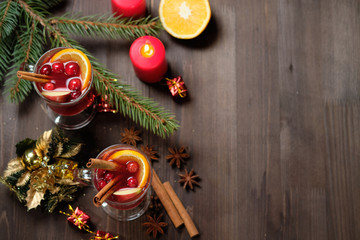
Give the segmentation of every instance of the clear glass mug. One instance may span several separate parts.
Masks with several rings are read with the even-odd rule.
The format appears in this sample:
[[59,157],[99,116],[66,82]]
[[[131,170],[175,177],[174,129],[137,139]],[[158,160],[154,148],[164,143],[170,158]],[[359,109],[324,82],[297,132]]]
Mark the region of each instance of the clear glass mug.
[[[110,216],[117,220],[122,221],[128,221],[136,219],[144,214],[150,204],[151,198],[150,199],[151,192],[152,170],[150,161],[148,157],[142,152],[138,149],[132,146],[124,144],[116,144],[106,148],[99,153],[96,158],[99,159],[117,161],[117,158],[111,158],[114,154],[123,150],[130,150],[135,151],[140,154],[146,159],[148,167],[149,167],[148,172],[149,174],[145,180],[145,185],[141,187],[141,191],[130,197],[128,196],[117,196],[113,194],[103,202],[101,206],[106,213]],[[79,169],[76,175],[78,179],[75,180],[85,183],[89,183],[99,192],[101,188],[98,183],[102,180],[101,174],[103,177],[105,173],[99,173],[99,169]],[[123,173],[115,173],[116,174],[120,175]],[[124,163],[124,159],[120,160]]]
[[[85,91],[77,98],[70,102],[66,102],[62,103],[53,101],[47,98],[42,95],[39,89],[39,84],[33,81],[33,85],[37,93],[40,97],[46,103],[45,110],[48,116],[55,124],[64,129],[69,130],[75,130],[84,127],[91,122],[94,117],[96,113],[95,95],[92,87],[93,81],[92,70],[91,73],[91,77],[89,85]],[[34,66],[29,66],[31,70],[39,74],[40,67],[48,61],[53,55],[62,50],[67,48],[59,47],[60,48],[55,48],[48,51],[42,55]]]

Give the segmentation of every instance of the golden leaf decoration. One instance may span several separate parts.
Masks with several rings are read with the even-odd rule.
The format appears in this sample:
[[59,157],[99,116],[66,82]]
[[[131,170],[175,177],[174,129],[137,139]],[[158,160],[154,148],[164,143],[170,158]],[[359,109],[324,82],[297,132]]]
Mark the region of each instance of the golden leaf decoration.
[[28,171],[27,171],[21,175],[16,184],[16,186],[21,187],[19,186],[24,186],[30,179],[31,173]]
[[52,139],[51,138],[52,130],[48,130],[50,131],[45,131],[39,138],[36,143],[36,151],[38,155],[40,151],[41,152],[44,153],[38,156],[42,156],[41,157],[46,155],[48,151],[48,147]]
[[31,188],[27,191],[26,204],[28,210],[35,208],[40,205],[41,201],[44,197],[45,193],[46,190],[42,191],[36,191],[34,188],[30,187]]
[[55,158],[60,156],[62,154],[63,150],[63,143],[61,142],[60,141],[57,145],[56,150],[53,157]]
[[7,168],[4,172],[4,176],[3,177],[5,178],[24,169],[25,168],[22,163],[21,160],[22,159],[18,157],[9,161]]
[[59,157],[66,158],[70,158],[75,156],[80,152],[82,145],[83,144],[77,144],[75,145],[71,147],[73,148],[71,148],[65,153],[59,156]]

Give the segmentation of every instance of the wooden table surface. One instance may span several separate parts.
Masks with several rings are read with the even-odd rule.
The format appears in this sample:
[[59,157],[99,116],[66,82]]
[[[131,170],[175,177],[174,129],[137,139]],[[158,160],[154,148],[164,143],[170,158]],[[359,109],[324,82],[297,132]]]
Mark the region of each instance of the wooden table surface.
[[[159,152],[160,159],[152,165],[162,180],[170,182],[192,217],[200,232],[198,239],[344,239],[360,239],[360,120],[359,94],[360,60],[360,2],[356,0],[224,0],[220,1],[210,0],[212,15],[211,21],[203,34],[194,40],[177,40],[163,31],[160,38],[164,43],[170,68],[169,77],[182,76],[190,92],[188,100],[180,104],[173,101],[165,87],[144,84],[136,78],[128,54],[131,41],[121,40],[115,41],[80,39],[81,44],[111,70],[122,76],[122,81],[130,84],[144,95],[154,99],[162,106],[175,114],[180,123],[180,129],[167,139],[161,139],[119,114],[99,113],[92,123],[84,129],[70,133],[82,138],[90,147],[89,156],[96,156],[103,148],[121,141],[120,133],[126,128],[134,127],[142,130],[143,145],[153,145]],[[79,232],[68,224],[65,216],[57,213],[50,214],[36,210],[28,211],[3,184],[0,188],[0,239],[89,239],[90,234]],[[26,137],[35,139],[44,131],[54,127],[41,108],[39,98],[34,94],[20,105],[9,103],[4,96],[0,96],[0,171],[5,170],[8,161],[15,157],[15,144]],[[89,187],[71,205],[80,207],[91,216],[93,224],[96,228],[120,235],[120,239],[151,239],[142,225],[146,220],[145,216],[131,222],[118,222],[106,216],[102,210],[94,207],[90,201],[96,191]],[[185,170],[170,167],[165,158],[169,146],[186,146],[191,157],[185,166],[189,170],[193,168],[201,178],[201,188],[185,192],[178,182],[177,174]],[[85,15],[111,12],[110,1],[86,0],[68,1],[63,11],[80,12]],[[166,214],[164,220],[170,224],[161,239],[190,239],[185,228],[175,229]],[[147,0],[148,11],[154,16],[158,15],[159,0]]]

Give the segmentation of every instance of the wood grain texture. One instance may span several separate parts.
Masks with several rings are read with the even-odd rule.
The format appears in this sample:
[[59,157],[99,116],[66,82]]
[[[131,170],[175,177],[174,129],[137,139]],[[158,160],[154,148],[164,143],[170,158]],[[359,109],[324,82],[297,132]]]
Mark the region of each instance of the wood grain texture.
[[[182,127],[168,139],[162,139],[142,129],[143,145],[153,145],[161,158],[152,164],[162,181],[169,181],[192,218],[201,235],[195,239],[312,239],[317,240],[334,239],[360,240],[360,165],[359,161],[360,127],[359,89],[360,41],[360,2],[356,0],[276,0],[229,0],[217,1],[211,0],[212,18],[205,32],[196,39],[184,41],[172,38],[164,30],[160,37],[164,43],[170,68],[167,77],[182,76],[189,90],[189,99],[180,104],[173,101],[165,86],[144,84],[135,77],[128,54],[131,42],[123,40],[79,39],[81,43],[108,68],[121,76],[121,80],[133,86],[143,94],[157,100],[159,104],[175,114]],[[67,224],[65,215],[43,213],[38,210],[28,212],[4,186],[0,186],[0,239],[88,239],[90,235],[76,230]],[[4,170],[8,161],[15,156],[15,144],[26,137],[34,138],[54,126],[44,114],[37,96],[33,95],[25,103],[18,105],[8,103],[4,96],[0,96],[0,171]],[[118,114],[101,113],[84,129],[69,133],[86,141],[89,157],[94,157],[105,147],[120,142],[122,129],[132,127],[141,128],[128,119]],[[73,205],[82,208],[90,215],[93,226],[120,235],[120,239],[150,239],[142,225],[146,220],[144,216],[134,221],[123,223],[107,217],[103,211],[92,206],[91,201],[96,191],[87,187]],[[194,168],[201,178],[201,188],[186,192],[177,182],[180,170],[170,167],[165,158],[168,146],[185,146],[191,157],[185,166],[188,170]],[[61,11],[80,12],[84,14],[100,14],[111,11],[110,1],[82,0],[69,0]],[[190,239],[185,228],[175,229],[166,215],[164,219],[169,224],[164,235],[158,239]],[[159,1],[147,0],[148,12],[157,17]]]

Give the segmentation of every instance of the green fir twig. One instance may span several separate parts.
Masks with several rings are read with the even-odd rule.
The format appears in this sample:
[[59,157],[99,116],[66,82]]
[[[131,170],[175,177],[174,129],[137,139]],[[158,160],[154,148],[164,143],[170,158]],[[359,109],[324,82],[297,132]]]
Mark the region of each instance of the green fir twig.
[[94,84],[96,91],[123,115],[127,116],[145,128],[162,137],[166,137],[173,133],[179,126],[174,116],[152,100],[140,94],[130,86],[120,82],[118,77],[103,66],[87,51],[77,42],[68,36],[75,35],[91,37],[100,37],[106,39],[133,39],[145,35],[158,35],[162,27],[158,19],[148,17],[137,20],[117,18],[113,16],[79,16],[66,14],[60,17],[52,17],[48,18],[49,10],[61,1],[57,0],[53,2],[38,0],[9,0],[0,4],[0,13],[5,13],[0,20],[0,60],[0,82],[3,74],[10,66],[10,71],[6,74],[5,90],[12,102],[22,102],[33,88],[30,83],[16,77],[16,73],[25,63],[34,62],[45,52],[45,47],[49,42],[52,47],[67,47],[79,49],[89,57],[93,68]]
[[151,18],[149,15],[148,17],[136,20],[125,18],[117,18],[112,15],[110,16],[105,15],[101,16],[85,16],[81,17],[74,15],[68,17],[66,16],[51,18],[49,22],[57,27],[61,32],[65,32],[70,34],[83,36],[94,37],[101,37],[105,39],[117,39],[121,38],[126,39],[133,39],[141,36],[148,35],[152,35],[156,36],[162,28],[162,26],[158,20],[158,18]]
[[0,41],[5,39],[7,37],[12,34],[12,33],[15,29],[18,23],[19,16],[21,13],[19,6],[17,5],[15,1],[10,0],[6,2],[5,1],[0,3]]

